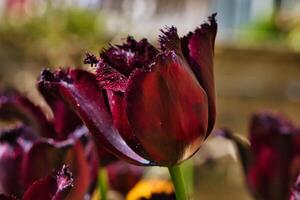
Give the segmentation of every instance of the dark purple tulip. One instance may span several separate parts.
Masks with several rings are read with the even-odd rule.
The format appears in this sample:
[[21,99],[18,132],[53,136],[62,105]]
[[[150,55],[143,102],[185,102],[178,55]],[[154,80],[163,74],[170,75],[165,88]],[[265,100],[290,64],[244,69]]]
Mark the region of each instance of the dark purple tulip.
[[23,191],[22,187],[23,183],[21,176],[23,175],[21,173],[17,173],[22,169],[22,161],[25,154],[28,149],[33,143],[36,139],[36,136],[32,134],[32,130],[28,127],[19,125],[17,127],[4,129],[0,131],[0,193],[12,194],[16,196],[21,196]]
[[[247,182],[250,190],[257,199],[272,200],[279,200],[288,199],[290,194],[290,189],[295,181],[300,171],[300,131],[287,119],[282,116],[269,113],[260,113],[253,116],[250,123],[250,148],[235,137],[233,138],[229,136],[232,139],[237,143],[246,175]],[[227,136],[232,134],[227,132]]]
[[78,113],[99,145],[105,146],[107,150],[119,157],[137,165],[151,165],[172,166],[181,162],[194,154],[208,136],[213,128],[215,121],[215,101],[213,67],[214,44],[217,28],[214,14],[209,19],[209,23],[204,24],[183,38],[179,38],[175,27],[168,28],[160,38],[161,49],[159,50],[154,47],[145,39],[138,41],[129,36],[125,44],[114,46],[101,53],[99,59],[89,54],[86,56],[85,63],[96,64],[96,75],[85,71],[77,70],[62,70],[52,73],[46,70],[42,73],[39,85],[49,92],[60,97]]
[[266,199],[274,200],[279,199],[288,199],[289,191],[292,183],[294,183],[300,170],[300,163],[298,162],[300,158],[300,148],[298,148],[300,136],[293,124],[288,120],[282,117],[266,113],[255,115],[252,119],[250,129],[250,134],[251,150],[253,157],[253,163],[250,165],[247,179],[251,190],[260,195]]
[[[64,163],[69,163],[75,175],[75,183],[80,182],[72,189],[71,196],[76,190],[76,194],[71,198],[75,199],[81,199],[87,193],[90,186],[97,180],[94,172],[98,167],[98,163],[89,161],[87,157],[95,151],[91,140],[88,135],[88,130],[83,126],[81,121],[73,111],[63,105],[63,101],[53,99],[52,97],[44,96],[51,107],[55,118],[51,119],[47,119],[41,109],[25,97],[15,91],[2,93],[0,96],[0,116],[2,120],[14,120],[19,125],[14,125],[0,131],[0,169],[0,193],[8,194],[20,197],[26,189],[29,186],[35,181],[47,175],[54,169],[56,169]],[[86,150],[80,145],[89,146]],[[94,179],[90,178],[93,174]],[[73,161],[76,157],[76,162]]]
[[73,178],[72,174],[67,166],[63,166],[61,170],[58,173],[50,175],[44,178],[33,183],[26,191],[23,197],[23,200],[61,200],[66,199],[67,196],[73,186]]
[[[73,186],[73,178],[72,174],[67,166],[64,165],[60,170],[34,182],[29,186],[22,198],[22,200],[65,200],[70,191]],[[0,200],[17,200],[18,198],[13,196],[4,194],[0,194]]]
[[[55,142],[52,140],[38,138],[29,127],[22,125],[18,125],[15,127],[0,131],[0,192],[18,197],[22,196],[24,191],[34,182],[53,170],[58,168],[58,165],[66,162],[66,155],[69,154],[75,141],[63,142]],[[79,171],[76,175],[76,180],[83,171]],[[74,168],[79,164],[71,166]],[[88,179],[84,177],[81,181]],[[85,190],[90,186],[86,185]],[[73,156],[79,157],[77,154]],[[86,170],[89,174],[89,169]]]

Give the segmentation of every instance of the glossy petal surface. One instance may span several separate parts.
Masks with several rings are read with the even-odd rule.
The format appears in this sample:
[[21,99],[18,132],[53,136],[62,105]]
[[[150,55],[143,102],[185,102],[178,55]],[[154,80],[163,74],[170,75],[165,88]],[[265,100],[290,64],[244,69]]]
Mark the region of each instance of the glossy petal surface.
[[210,23],[204,24],[193,33],[181,38],[177,35],[177,30],[174,26],[161,30],[163,34],[159,37],[160,51],[148,43],[145,38],[138,42],[129,36],[126,42],[121,45],[112,46],[101,53],[99,59],[88,53],[85,62],[96,66],[96,75],[99,87],[107,92],[105,98],[115,126],[124,140],[131,149],[145,159],[150,161],[155,165],[170,166],[177,164],[193,155],[200,147],[205,138],[210,134],[215,122],[215,102],[213,68],[214,41],[216,36],[217,26],[214,13],[209,19]]
[[125,94],[123,93],[110,90],[106,90],[108,100],[110,108],[111,113],[113,118],[115,127],[117,128],[120,133],[122,137],[130,147],[131,148],[141,156],[146,159],[151,160],[147,152],[141,144],[137,137],[133,132],[132,128],[129,123],[126,111],[126,109]]
[[117,156],[135,164],[146,165],[152,164],[150,162],[144,159],[137,154],[128,146],[120,135],[117,129],[114,127],[113,120],[109,111],[103,91],[98,88],[98,84],[95,76],[88,72],[80,70],[70,70],[66,71],[59,71],[54,74],[46,70],[42,73],[39,83],[39,87],[43,87],[53,95],[61,98],[79,115],[93,135],[98,145],[102,145],[109,151]]
[[53,136],[56,140],[64,140],[68,138],[69,134],[71,134],[74,130],[82,125],[82,122],[75,112],[64,103],[61,98],[57,98],[54,96],[48,93],[46,89],[42,85],[38,85],[38,88],[40,92],[41,93],[48,104],[50,106],[53,113],[53,118],[51,121],[54,127]]
[[190,33],[186,36],[181,39],[181,44],[183,53],[189,64],[191,68],[195,74],[199,82],[206,92],[208,96],[209,110],[209,123],[207,133],[209,134],[212,130],[215,123],[216,113],[215,90],[214,81],[213,64],[214,50],[214,46],[217,30],[217,25],[215,19],[216,14],[213,14],[209,19],[209,23],[203,24],[192,33]]
[[208,120],[208,105],[206,93],[200,85],[185,61],[176,55],[174,51],[167,52],[169,53],[159,55],[151,71],[136,70],[132,75],[125,95],[126,101],[126,112],[134,134],[139,140],[150,156],[157,165],[171,166],[186,159],[192,155],[198,150],[206,135]]

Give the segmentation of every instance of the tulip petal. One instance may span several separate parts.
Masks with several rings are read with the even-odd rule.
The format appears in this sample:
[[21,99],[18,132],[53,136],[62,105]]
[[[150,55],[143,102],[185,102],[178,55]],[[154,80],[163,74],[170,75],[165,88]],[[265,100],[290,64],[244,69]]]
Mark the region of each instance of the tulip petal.
[[171,52],[160,54],[157,58],[155,63],[152,67],[151,71],[137,70],[132,74],[125,94],[126,102],[126,112],[131,126],[135,135],[157,165],[171,166],[188,158],[198,150],[206,135],[208,115],[207,95],[194,76],[187,64],[181,57],[176,55],[174,51],[169,51]]
[[45,176],[50,173],[54,169],[55,169],[63,163],[66,156],[67,152],[72,146],[72,142],[56,142],[50,139],[42,140],[35,143],[25,155],[23,159],[22,166],[22,179],[24,182],[25,188],[32,184],[35,181]]
[[250,140],[252,148],[255,154],[260,152],[260,148],[266,147],[264,146],[268,145],[272,145],[272,143],[276,143],[276,139],[278,139],[278,137],[286,135],[288,138],[289,136],[288,135],[294,134],[295,130],[295,128],[293,124],[287,119],[282,116],[274,114],[274,113],[265,112],[263,113],[258,113],[253,115],[251,119],[250,126]]
[[216,113],[215,90],[214,81],[213,64],[214,50],[214,46],[217,29],[217,24],[215,20],[216,13],[209,17],[209,23],[202,24],[201,27],[197,28],[194,33],[190,33],[186,36],[181,39],[182,51],[186,59],[189,63],[199,82],[206,92],[208,96],[209,108],[209,123],[207,131],[207,137],[213,128],[215,123]]
[[264,199],[287,199],[289,195],[291,186],[290,184],[294,181],[300,169],[298,152],[294,145],[297,143],[299,136],[295,127],[289,120],[280,115],[272,113],[265,112],[256,114],[252,117],[250,125],[250,137],[252,157],[252,163],[249,169],[247,178],[248,184],[253,193],[259,195]]
[[[171,27],[166,27],[165,29],[161,29],[161,31],[163,34],[159,36],[159,41],[161,48],[163,51],[168,50],[180,50],[181,48],[181,42],[177,32],[177,28],[173,26]],[[177,51],[176,53],[182,53],[178,51]]]
[[27,190],[24,195],[23,200],[62,200],[66,198],[70,190],[73,186],[73,179],[72,174],[67,166],[64,165],[60,171],[56,174],[49,175],[46,177],[40,180],[33,183]]
[[51,120],[53,124],[55,131],[53,131],[52,136],[54,139],[59,140],[63,140],[67,139],[70,134],[77,128],[81,126],[83,123],[73,110],[68,107],[60,98],[55,98],[55,96],[49,94],[43,87],[39,87],[38,89],[43,96],[46,101],[51,108],[53,113],[53,119]]
[[106,89],[110,89],[116,91],[120,91],[124,92],[127,84],[127,77],[122,74],[118,71],[107,64],[102,61],[104,60],[100,60],[97,65],[96,75],[97,73],[97,79],[100,87]]
[[148,67],[158,53],[158,50],[147,41],[147,39],[143,39],[137,42],[132,36],[128,36],[126,42],[122,45],[112,46],[107,50],[103,51],[100,55],[103,61],[127,77],[128,77],[135,68],[144,68]]
[[[74,186],[70,192],[66,199],[73,200],[80,200],[84,199],[84,197],[88,192],[89,187],[92,181],[91,180],[92,178],[90,172],[90,167],[84,154],[85,154],[84,149],[80,141],[77,141],[69,155],[68,154],[67,163],[69,164],[72,171],[74,175]],[[94,176],[95,180],[97,180],[97,176]]]
[[15,196],[20,197],[23,191],[22,181],[20,173],[22,159],[26,152],[31,146],[35,139],[31,129],[29,127],[22,125],[18,125],[18,126],[10,128],[0,130],[0,193],[10,194]]
[[146,165],[152,164],[138,155],[127,145],[115,127],[104,96],[103,91],[99,89],[95,75],[82,70],[73,70],[71,69],[63,73],[60,72],[52,73],[46,70],[43,71],[39,82],[40,87],[44,87],[48,92],[61,98],[79,115],[86,125],[89,130],[93,135],[99,146],[102,146],[117,156],[135,164]]
[[5,92],[0,95],[0,118],[4,120],[16,119],[19,120],[28,125],[35,128],[36,132],[46,137],[51,137],[53,132],[53,128],[52,126],[47,119],[43,112],[39,107],[35,105],[28,99],[20,94],[16,91],[12,91],[8,92]]
[[116,127],[119,131],[122,137],[130,147],[132,149],[141,156],[146,159],[151,160],[151,159],[146,151],[140,143],[138,139],[133,133],[132,127],[130,126],[125,109],[126,109],[125,99],[124,97],[124,93],[107,90],[107,96],[110,107],[110,110],[114,120],[114,123]]

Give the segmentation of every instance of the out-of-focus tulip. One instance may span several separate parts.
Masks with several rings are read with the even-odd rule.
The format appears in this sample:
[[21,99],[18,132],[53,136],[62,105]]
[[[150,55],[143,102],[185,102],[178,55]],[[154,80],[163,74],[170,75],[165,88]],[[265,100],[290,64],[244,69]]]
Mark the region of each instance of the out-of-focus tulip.
[[68,108],[62,104],[62,101],[51,99],[45,96],[51,107],[55,118],[51,119],[47,119],[41,109],[25,97],[15,91],[2,93],[0,96],[0,120],[6,120],[15,121],[15,124],[0,130],[0,193],[21,197],[24,191],[35,181],[45,176],[65,163],[69,163],[74,172],[76,185],[72,190],[68,198],[81,200],[88,191],[89,187],[96,181],[96,175],[92,175],[93,171],[97,171],[98,163],[89,161],[87,156],[92,154],[95,148],[86,149],[87,146],[93,145],[88,135],[88,131],[74,113]]
[[242,161],[248,186],[253,195],[258,199],[271,200],[277,200],[288,199],[292,185],[296,180],[300,170],[300,132],[289,120],[279,115],[268,113],[260,113],[253,116],[250,123],[250,146],[228,131],[225,131],[225,135],[234,141],[237,145]]
[[129,36],[125,44],[114,46],[102,52],[99,59],[91,55],[87,55],[85,62],[96,66],[96,75],[82,70],[60,70],[53,73],[44,69],[41,75],[39,85],[48,92],[59,96],[71,107],[75,110],[85,123],[99,145],[105,146],[107,150],[119,157],[137,165],[155,165],[171,167],[189,158],[198,150],[213,128],[215,121],[215,99],[213,65],[214,48],[217,26],[214,14],[209,19],[209,23],[204,24],[184,37],[180,38],[175,27],[167,28],[160,37],[161,50],[155,49],[145,38],[138,42]]
[[[70,191],[73,186],[73,178],[72,174],[67,166],[64,165],[58,172],[54,173],[34,182],[29,186],[24,195],[22,199],[25,200],[65,200]],[[0,194],[0,199],[3,200],[16,200],[19,199],[13,196],[4,194]]]

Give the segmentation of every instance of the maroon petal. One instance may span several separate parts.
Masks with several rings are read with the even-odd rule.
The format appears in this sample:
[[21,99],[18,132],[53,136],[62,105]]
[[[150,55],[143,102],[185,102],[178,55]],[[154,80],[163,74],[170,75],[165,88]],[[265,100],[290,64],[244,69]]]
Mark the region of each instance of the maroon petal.
[[151,159],[146,151],[142,146],[134,133],[129,123],[126,112],[126,107],[124,93],[120,92],[110,91],[112,90],[106,90],[111,113],[114,120],[114,123],[116,127],[119,131],[121,135],[129,146],[133,150],[144,158],[151,160]]
[[129,36],[126,41],[123,45],[112,46],[107,50],[103,51],[100,55],[103,61],[127,77],[128,77],[135,68],[147,68],[152,61],[158,53],[158,50],[149,43],[148,43],[147,39],[143,39],[138,42],[132,37]]
[[259,152],[261,147],[263,147],[267,145],[272,145],[278,141],[278,137],[285,136],[285,135],[288,137],[295,132],[295,128],[293,124],[287,119],[280,115],[272,113],[264,112],[262,113],[258,113],[253,115],[251,119],[250,126],[250,139],[252,147],[254,153],[258,153]]
[[201,27],[197,28],[194,33],[190,33],[186,36],[181,39],[181,44],[183,53],[185,57],[189,63],[199,82],[206,92],[208,96],[209,112],[209,123],[207,131],[208,135],[212,130],[215,123],[216,113],[215,91],[214,82],[213,63],[214,51],[214,47],[215,39],[217,31],[217,24],[215,18],[216,14],[213,14],[209,19],[209,23],[202,24]]
[[0,193],[10,194],[15,196],[20,197],[23,192],[23,188],[20,170],[21,170],[21,166],[22,160],[24,156],[34,141],[35,140],[32,133],[31,129],[25,126],[20,125],[18,126],[6,129],[0,130]]
[[98,147],[102,146],[115,155],[135,164],[146,165],[152,164],[138,155],[133,151],[129,147],[122,138],[114,126],[113,122],[103,91],[99,89],[95,75],[85,71],[79,70],[73,70],[71,69],[66,72],[62,73],[58,71],[54,74],[46,70],[43,71],[39,83],[43,87],[50,93],[62,98],[67,104],[73,108],[85,123],[89,130],[93,135]]
[[72,134],[74,130],[82,125],[82,122],[73,111],[66,106],[64,102],[60,100],[57,100],[50,104],[54,114],[54,124],[56,135],[55,139],[61,140],[65,140],[66,139]]
[[71,173],[68,167],[64,165],[60,171],[55,174],[50,175],[40,180],[33,183],[27,190],[24,196],[23,195],[23,200],[62,200],[66,198],[70,190],[73,186],[73,178]]
[[64,163],[64,160],[68,151],[73,145],[73,141],[56,142],[50,139],[39,141],[33,145],[23,159],[22,164],[22,179],[24,182],[25,188],[32,184],[35,181],[45,176],[51,172],[51,171]]
[[74,130],[82,125],[82,121],[80,119],[73,110],[70,109],[61,99],[49,94],[45,88],[43,88],[43,85],[39,85],[38,89],[45,99],[48,104],[51,108],[54,116],[53,117],[52,121],[55,131],[53,131],[52,136],[54,139],[59,140],[64,140],[68,138],[68,137]]
[[98,63],[97,66],[96,75],[97,73],[97,79],[100,87],[106,89],[108,89],[116,91],[120,91],[124,92],[127,84],[127,77],[122,74],[118,71],[107,64],[103,62],[102,58]]
[[207,96],[205,92],[199,84],[185,61],[184,61],[172,51],[168,53],[159,55],[151,71],[136,70],[132,75],[125,95],[126,101],[126,111],[129,121],[134,133],[143,146],[157,165],[171,166],[188,158],[198,150],[206,135],[208,119],[208,113]]
[[[128,37],[126,42],[122,45],[111,46],[108,50],[104,50],[100,55],[101,58],[98,61],[96,72],[97,78],[99,82],[100,87],[106,89],[124,92],[126,88],[127,84],[127,79],[134,69],[139,68],[148,68],[148,67],[158,53],[158,50],[150,44],[148,42],[146,39],[143,39],[138,42],[132,37]],[[93,64],[97,59],[89,54],[88,53],[84,63],[89,63]]]
[[47,119],[42,110],[28,99],[17,92],[15,91],[9,91],[11,92],[6,92],[1,94],[0,97],[0,118],[4,120],[16,119],[21,121],[30,126],[35,128],[37,133],[41,134],[42,136],[51,137],[53,132],[53,128],[52,126]]
[[270,113],[260,113],[254,115],[251,120],[250,129],[250,138],[253,161],[248,174],[248,183],[254,193],[260,195],[264,199],[288,199],[290,191],[291,183],[294,182],[296,177],[299,172],[299,167],[298,148],[293,145],[297,145],[299,136],[297,134],[296,129],[289,120],[279,115]]
[[72,171],[74,175],[74,186],[66,199],[73,200],[82,200],[87,193],[90,186],[93,178],[96,180],[98,176],[92,177],[91,176],[91,168],[89,168],[94,166],[89,166],[88,160],[86,159],[84,149],[80,141],[78,141],[72,149],[72,150],[68,156],[67,161],[65,161],[69,164]]
[[[166,27],[166,28],[161,30],[161,31],[163,34],[159,36],[159,41],[161,48],[163,51],[168,50],[181,50],[181,42],[179,37],[177,33],[177,28],[173,26],[171,27]],[[177,53],[182,53],[178,51]]]

